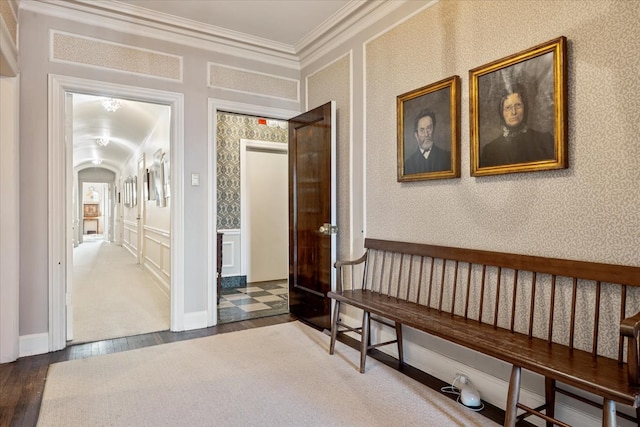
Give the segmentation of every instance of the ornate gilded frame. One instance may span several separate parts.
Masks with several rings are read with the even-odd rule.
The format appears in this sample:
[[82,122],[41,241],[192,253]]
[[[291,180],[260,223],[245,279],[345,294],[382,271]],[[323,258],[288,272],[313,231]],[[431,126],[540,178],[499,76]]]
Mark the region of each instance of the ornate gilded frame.
[[[567,131],[567,92],[566,37],[560,37],[469,71],[470,89],[470,148],[471,176],[479,176],[568,168]],[[524,117],[518,131],[505,125],[507,110],[503,110],[504,95],[516,88],[525,92],[522,108]],[[504,108],[509,108],[508,102]]]
[[[402,182],[454,178],[460,178],[460,77],[456,75],[397,96],[397,181]],[[442,156],[450,155],[450,161],[446,165],[444,160],[439,162],[443,166],[433,166],[437,170],[429,171],[410,171],[406,170],[412,155],[418,150],[414,126],[415,119],[425,109],[435,114],[436,122],[434,128],[434,146],[439,149],[437,153]],[[434,154],[432,161],[436,159]]]

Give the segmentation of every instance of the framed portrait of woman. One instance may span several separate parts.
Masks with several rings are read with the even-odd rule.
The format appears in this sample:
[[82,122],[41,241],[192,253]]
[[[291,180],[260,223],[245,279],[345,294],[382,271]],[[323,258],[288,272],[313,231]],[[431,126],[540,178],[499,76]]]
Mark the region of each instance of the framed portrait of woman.
[[566,37],[561,37],[510,56],[473,69],[469,71],[470,103],[470,144],[471,176],[478,176],[568,168],[567,140]]

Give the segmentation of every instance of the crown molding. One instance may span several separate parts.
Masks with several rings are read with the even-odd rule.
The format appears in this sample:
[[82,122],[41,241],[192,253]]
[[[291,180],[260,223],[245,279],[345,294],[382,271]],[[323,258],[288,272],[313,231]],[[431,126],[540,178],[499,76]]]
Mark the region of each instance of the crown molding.
[[343,8],[344,13],[339,16],[334,16],[324,23],[328,24],[321,33],[310,34],[309,39],[302,39],[297,50],[302,69],[328,53],[366,29],[387,15],[400,8],[410,0],[361,0],[348,10]]
[[[299,61],[291,46],[203,24],[169,15],[157,13],[150,14],[149,10],[114,1],[69,0],[65,1],[45,0],[23,0],[19,3],[21,9],[104,28],[119,32],[125,32],[136,35],[208,50],[246,59],[249,54],[251,59],[296,70],[299,70]],[[123,26],[123,22],[133,25]]]

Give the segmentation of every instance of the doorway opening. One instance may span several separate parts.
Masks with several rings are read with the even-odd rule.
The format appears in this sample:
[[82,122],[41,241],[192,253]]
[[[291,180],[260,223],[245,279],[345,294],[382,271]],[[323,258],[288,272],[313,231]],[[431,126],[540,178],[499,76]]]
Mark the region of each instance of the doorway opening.
[[72,112],[71,128],[73,147],[72,157],[73,179],[72,193],[73,237],[72,270],[67,285],[68,303],[67,326],[67,340],[75,344],[141,334],[169,329],[171,314],[169,275],[162,277],[162,260],[171,258],[171,253],[164,257],[145,254],[145,240],[161,241],[163,237],[156,234],[165,234],[165,240],[170,241],[170,215],[167,203],[163,203],[164,210],[157,209],[150,220],[145,217],[145,206],[150,203],[145,158],[159,150],[168,154],[170,147],[169,133],[171,108],[166,105],[83,94],[69,93],[69,105]]
[[217,310],[218,324],[281,314],[289,312],[288,281],[288,123],[282,120],[218,111],[216,115],[217,121],[217,220],[216,229],[220,240],[218,246],[218,301]]

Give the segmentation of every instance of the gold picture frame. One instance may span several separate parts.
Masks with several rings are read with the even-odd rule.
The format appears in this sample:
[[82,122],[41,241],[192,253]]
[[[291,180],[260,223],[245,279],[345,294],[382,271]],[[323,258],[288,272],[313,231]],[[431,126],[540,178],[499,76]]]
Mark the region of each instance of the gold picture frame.
[[397,96],[397,182],[405,182],[438,179],[460,178],[460,76],[453,76]]
[[481,176],[568,168],[567,131],[567,93],[566,38],[562,36],[529,49],[473,69],[469,71],[470,109],[470,159],[472,176]]

